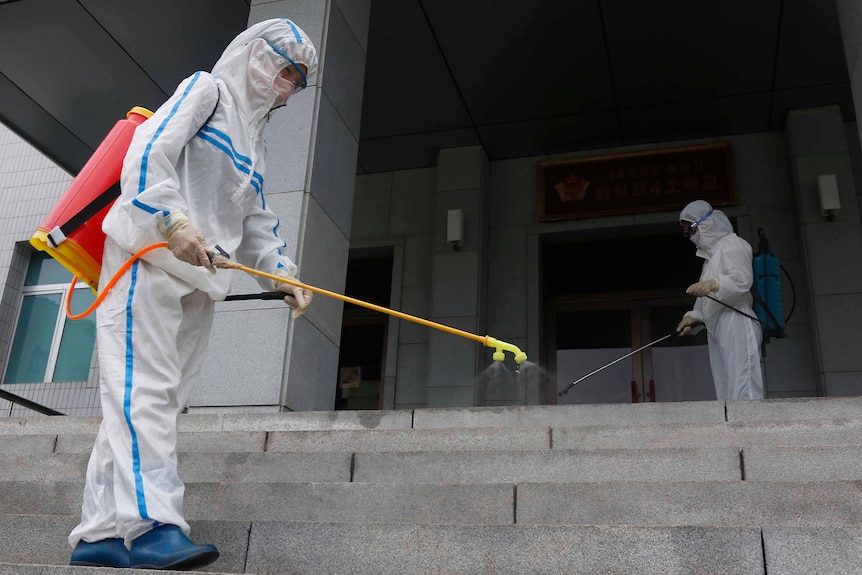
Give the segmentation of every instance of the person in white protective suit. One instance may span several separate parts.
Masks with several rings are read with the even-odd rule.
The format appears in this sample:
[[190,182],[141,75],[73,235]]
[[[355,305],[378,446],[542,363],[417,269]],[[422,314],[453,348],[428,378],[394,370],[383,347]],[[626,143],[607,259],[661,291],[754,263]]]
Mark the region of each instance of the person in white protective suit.
[[[712,374],[718,400],[763,399],[763,385],[760,360],[762,333],[759,323],[746,315],[753,316],[751,288],[753,282],[752,249],[749,243],[735,234],[731,223],[723,212],[716,210],[706,201],[698,200],[687,205],[680,213],[680,223],[684,233],[697,247],[697,255],[705,260],[699,281],[688,287],[686,292],[697,297],[694,308],[685,314],[676,331],[682,335],[696,334],[705,326]],[[719,301],[733,307],[741,313],[722,305]]]
[[[284,252],[286,245],[278,236],[279,218],[266,205],[263,131],[270,113],[303,88],[315,73],[318,61],[316,50],[305,33],[288,19],[272,19],[251,26],[228,45],[210,73],[199,71],[182,81],[170,98],[136,131],[122,168],[121,194],[104,219],[105,244],[99,290],[134,253],[149,245],[167,240],[169,250],[155,249],[136,261],[106,296],[96,315],[103,420],[87,467],[80,524],[69,534],[73,565],[168,569],[195,569],[218,559],[216,546],[192,543],[183,513],[184,486],[177,474],[177,424],[201,367],[212,324],[214,304],[228,294],[231,273],[213,268],[210,245],[218,245],[243,265],[283,277],[296,277],[297,267]],[[303,313],[311,302],[311,291],[261,277],[262,289],[283,291],[294,318]]]

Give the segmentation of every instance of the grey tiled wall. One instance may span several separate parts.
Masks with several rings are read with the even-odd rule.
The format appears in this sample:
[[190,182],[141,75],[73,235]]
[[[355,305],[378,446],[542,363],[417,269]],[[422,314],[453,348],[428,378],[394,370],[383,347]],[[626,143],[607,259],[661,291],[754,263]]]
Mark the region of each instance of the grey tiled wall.
[[[0,225],[0,313],[0,373],[4,373],[14,327],[17,317],[24,277],[32,248],[28,243],[33,234],[71,182],[72,177],[4,125],[0,124],[0,205],[2,209],[2,221]],[[98,395],[98,368],[92,359],[88,381],[44,384],[17,384],[3,387],[10,392],[70,415],[100,415]],[[0,399],[0,416],[33,415],[32,411]]]

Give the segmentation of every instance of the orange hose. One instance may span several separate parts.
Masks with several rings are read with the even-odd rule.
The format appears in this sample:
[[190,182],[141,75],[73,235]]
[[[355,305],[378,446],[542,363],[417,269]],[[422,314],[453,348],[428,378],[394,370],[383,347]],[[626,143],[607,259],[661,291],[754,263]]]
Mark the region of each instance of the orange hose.
[[91,306],[80,314],[74,316],[71,312],[71,300],[78,276],[74,276],[67,295],[66,302],[66,314],[69,319],[76,320],[82,319],[91,313],[103,300],[118,280],[128,269],[134,262],[148,252],[158,248],[167,247],[167,242],[159,242],[146,247],[139,251],[123,264],[101,292]]

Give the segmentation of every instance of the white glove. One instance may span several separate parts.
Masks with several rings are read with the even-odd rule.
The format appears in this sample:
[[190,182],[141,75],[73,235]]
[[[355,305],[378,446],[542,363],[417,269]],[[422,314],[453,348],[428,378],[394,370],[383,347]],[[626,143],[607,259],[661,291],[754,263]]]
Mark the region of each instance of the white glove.
[[690,316],[685,315],[678,325],[677,330],[677,334],[681,336],[690,335],[695,335],[703,329],[704,323]]
[[686,293],[692,295],[699,297],[702,297],[714,292],[718,292],[720,288],[720,284],[717,278],[703,281],[691,285],[686,289]]
[[208,255],[207,244],[203,233],[190,224],[187,217],[181,212],[177,211],[167,215],[159,225],[160,230],[168,243],[168,247],[176,258],[194,266],[203,266],[213,274],[217,272]]
[[[276,283],[276,289],[286,294],[284,298],[284,302],[293,309],[291,317],[295,319],[303,315],[311,303],[314,293],[307,289],[284,282]],[[297,278],[289,276],[283,269],[278,269],[275,275],[298,281]]]

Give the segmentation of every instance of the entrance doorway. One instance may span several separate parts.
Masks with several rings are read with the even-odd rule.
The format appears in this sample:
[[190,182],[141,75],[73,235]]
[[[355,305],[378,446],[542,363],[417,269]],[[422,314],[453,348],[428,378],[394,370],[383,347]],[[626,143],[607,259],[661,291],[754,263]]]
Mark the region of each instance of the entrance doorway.
[[339,359],[339,377],[334,410],[375,410],[382,409],[384,378],[382,369],[385,364],[385,346],[388,324],[387,317],[367,315],[343,318]]
[[[377,410],[383,408],[386,358],[386,346],[388,337],[389,315],[345,302],[343,311],[335,401],[334,410]],[[389,308],[391,291],[393,256],[391,247],[381,248],[352,250],[349,256],[345,290],[345,294],[353,298]]]
[[[678,337],[675,329],[685,312],[692,308],[695,298],[685,294],[685,288],[699,279],[703,261],[695,255],[694,246],[680,234],[678,224],[674,222],[641,227],[597,229],[545,239],[542,255],[545,307],[545,346],[549,377],[548,403],[595,403],[715,400],[705,332],[694,336]],[[578,379],[664,336],[669,337],[585,379],[560,396],[559,392]]]

